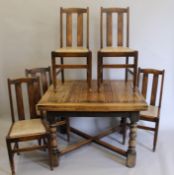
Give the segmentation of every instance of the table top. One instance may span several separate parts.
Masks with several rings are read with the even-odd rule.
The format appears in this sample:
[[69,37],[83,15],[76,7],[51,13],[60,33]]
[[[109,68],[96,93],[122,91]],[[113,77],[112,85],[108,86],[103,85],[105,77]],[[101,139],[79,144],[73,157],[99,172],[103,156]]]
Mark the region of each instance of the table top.
[[95,80],[92,81],[92,91],[88,91],[87,84],[85,80],[73,80],[71,81],[65,81],[65,83],[57,82],[57,88],[56,93],[53,89],[52,84],[47,91],[42,97],[40,101],[38,102],[37,107],[38,110],[53,111],[71,111],[94,112],[108,112],[131,111],[138,111],[147,110],[147,105],[143,97],[136,88],[134,92],[131,81],[126,82],[122,80],[107,80],[103,82],[100,93],[97,90],[97,81]]

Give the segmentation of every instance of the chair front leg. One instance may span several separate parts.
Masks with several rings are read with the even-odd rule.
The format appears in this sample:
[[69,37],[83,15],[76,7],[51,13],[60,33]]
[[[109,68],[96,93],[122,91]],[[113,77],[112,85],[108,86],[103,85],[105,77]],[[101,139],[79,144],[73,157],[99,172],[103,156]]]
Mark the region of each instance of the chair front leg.
[[[65,69],[61,68],[61,78],[63,84],[64,82],[64,70]],[[60,58],[61,64],[62,66],[64,63],[64,58],[62,57]]]
[[[125,73],[125,81],[128,81],[128,68],[126,68]],[[129,62],[129,57],[126,57],[126,63],[128,66]]]
[[12,149],[10,140],[8,139],[6,139],[7,148],[8,152],[9,160],[12,173],[12,175],[15,175],[15,171],[14,160],[14,153],[12,153]]

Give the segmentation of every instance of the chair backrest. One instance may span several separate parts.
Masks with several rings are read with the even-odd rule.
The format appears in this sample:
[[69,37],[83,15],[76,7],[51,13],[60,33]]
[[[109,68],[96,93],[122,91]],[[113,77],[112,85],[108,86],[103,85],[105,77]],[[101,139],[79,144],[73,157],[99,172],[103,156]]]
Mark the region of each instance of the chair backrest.
[[[25,120],[26,115],[27,113],[25,109],[25,105],[28,105],[29,107],[29,113],[30,118],[37,118],[36,109],[35,105],[37,103],[41,96],[40,93],[40,86],[39,79],[38,77],[36,78],[24,78],[12,79],[8,79],[8,86],[10,103],[11,113],[12,118],[12,122],[15,122],[15,120]],[[25,88],[27,88],[27,95],[23,92],[25,92]],[[16,95],[16,104],[14,100],[14,99]],[[28,98],[28,103],[25,99]],[[15,109],[17,109],[17,112],[15,112]]]
[[[159,107],[159,108],[161,107],[162,95],[163,91],[164,75],[165,70],[148,69],[143,69],[139,68],[138,71],[138,84],[139,88],[141,85],[141,92],[145,99],[147,100],[147,96],[148,92],[150,93],[149,104],[155,106],[155,105]],[[158,105],[157,103],[158,100]]]
[[49,67],[44,67],[40,68],[26,69],[25,70],[26,77],[37,77],[37,75],[40,79],[41,89],[41,93],[44,94],[52,82],[51,75],[51,68]]
[[[77,46],[82,47],[84,47],[82,46],[89,48],[89,8],[62,8],[61,6],[60,11],[60,47],[65,47],[63,46],[71,47],[73,43],[73,31],[72,27],[74,26],[73,20],[71,19],[75,19],[73,17],[75,14],[77,18],[76,25],[77,23],[77,38],[76,40]],[[84,46],[83,42],[84,38],[84,33],[85,29],[84,26],[84,20],[86,14],[86,46]],[[64,42],[64,37],[63,39],[64,33],[65,32],[66,32],[65,34],[66,38],[66,42]],[[65,28],[67,29],[64,29]]]
[[[114,41],[113,40],[115,37],[116,45],[117,46],[124,46],[129,47],[129,7],[125,8],[105,8],[101,7],[100,26],[100,34],[101,34],[100,38],[101,48],[102,48],[105,46],[109,47],[113,46]],[[104,35],[104,22],[105,20],[106,31],[106,35]],[[113,29],[117,32],[115,34],[114,36]],[[106,41],[104,44],[104,40]],[[106,16],[106,18],[103,17]],[[113,19],[114,16],[114,21]],[[107,39],[104,39],[105,38]]]

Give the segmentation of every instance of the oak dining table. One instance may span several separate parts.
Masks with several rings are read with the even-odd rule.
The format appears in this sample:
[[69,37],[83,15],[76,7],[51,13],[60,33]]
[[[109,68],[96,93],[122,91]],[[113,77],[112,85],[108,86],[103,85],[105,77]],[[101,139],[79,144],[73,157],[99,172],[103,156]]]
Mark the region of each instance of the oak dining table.
[[[38,111],[46,111],[51,135],[51,141],[52,159],[54,166],[59,166],[59,156],[76,149],[82,146],[93,142],[102,146],[108,149],[118,153],[123,156],[126,160],[126,166],[130,167],[134,167],[136,163],[136,136],[137,122],[139,119],[139,112],[147,109],[147,104],[144,98],[137,88],[134,89],[132,81],[116,80],[104,80],[101,86],[100,91],[98,91],[97,84],[97,80],[92,80],[91,86],[91,90],[89,91],[86,80],[68,80],[63,83],[61,81],[57,81],[56,89],[51,85],[36,106]],[[71,126],[70,131],[86,139],[79,142],[71,145],[61,150],[59,148],[57,133],[57,127],[55,118],[60,116],[61,117],[114,117],[129,118],[130,122],[129,127],[130,129],[128,145],[126,150],[116,147],[100,139],[115,130],[109,129],[100,133],[99,135],[92,136],[76,128],[72,127]]]

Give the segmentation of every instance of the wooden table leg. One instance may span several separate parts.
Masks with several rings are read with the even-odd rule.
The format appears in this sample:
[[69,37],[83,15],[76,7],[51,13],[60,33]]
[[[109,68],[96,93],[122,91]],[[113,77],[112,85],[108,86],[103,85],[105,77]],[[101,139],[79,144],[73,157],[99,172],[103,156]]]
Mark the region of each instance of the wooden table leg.
[[50,127],[51,139],[51,148],[52,158],[53,166],[55,167],[59,166],[59,157],[60,153],[58,149],[57,140],[57,134],[56,136],[57,131],[56,127]]
[[47,112],[47,119],[49,122],[50,131],[51,139],[51,146],[52,162],[54,167],[60,166],[59,165],[59,161],[60,151],[58,150],[57,137],[57,128],[54,126],[53,126],[55,122],[55,113],[53,112]]
[[127,158],[126,165],[129,167],[134,167],[136,163],[136,139],[137,123],[136,123],[139,119],[139,112],[132,112],[129,114],[130,122],[131,120],[130,127],[129,142],[129,144],[127,154]]
[[126,165],[129,167],[134,167],[136,163],[136,148],[135,150],[136,146],[136,134],[137,126],[136,122],[131,122],[130,127],[129,143],[128,151],[127,152],[127,160]]

